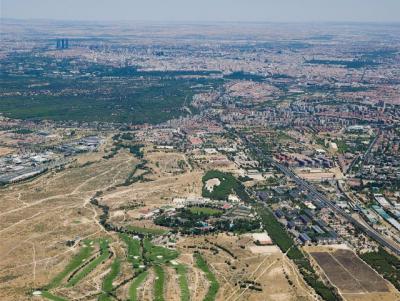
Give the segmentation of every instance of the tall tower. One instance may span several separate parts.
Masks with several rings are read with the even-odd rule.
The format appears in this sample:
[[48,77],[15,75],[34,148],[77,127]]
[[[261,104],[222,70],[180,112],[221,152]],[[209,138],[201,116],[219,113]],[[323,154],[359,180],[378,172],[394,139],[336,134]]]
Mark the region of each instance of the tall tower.
[[64,49],[65,47],[65,40],[63,39],[61,39],[61,49]]
[[65,39],[65,48],[68,49],[69,47],[69,40],[67,39]]

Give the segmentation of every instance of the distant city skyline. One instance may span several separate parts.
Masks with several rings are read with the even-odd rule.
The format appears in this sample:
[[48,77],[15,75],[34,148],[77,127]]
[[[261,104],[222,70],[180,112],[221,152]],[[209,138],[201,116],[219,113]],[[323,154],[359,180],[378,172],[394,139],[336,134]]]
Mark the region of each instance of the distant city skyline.
[[400,0],[394,0],[250,0],[141,0],[70,0],[66,1],[58,0],[1,0],[1,18],[32,19],[45,19],[91,21],[137,21],[212,22],[219,21],[230,22],[400,22]]

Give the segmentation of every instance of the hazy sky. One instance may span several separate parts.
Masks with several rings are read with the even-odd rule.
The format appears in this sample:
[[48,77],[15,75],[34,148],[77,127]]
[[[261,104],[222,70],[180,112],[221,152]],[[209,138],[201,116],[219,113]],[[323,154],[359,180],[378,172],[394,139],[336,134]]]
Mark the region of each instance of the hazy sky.
[[84,20],[134,20],[165,21],[280,21],[286,22],[321,21],[349,21],[400,22],[400,0],[0,0],[2,18],[15,18],[30,19],[34,18],[49,19]]

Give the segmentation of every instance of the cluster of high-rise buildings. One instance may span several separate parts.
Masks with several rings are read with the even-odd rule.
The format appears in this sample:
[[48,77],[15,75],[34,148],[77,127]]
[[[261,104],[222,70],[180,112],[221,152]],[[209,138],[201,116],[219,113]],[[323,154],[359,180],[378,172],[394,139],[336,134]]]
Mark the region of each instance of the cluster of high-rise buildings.
[[68,49],[69,47],[69,40],[66,38],[60,38],[62,39],[57,39],[56,42],[56,48],[59,49]]

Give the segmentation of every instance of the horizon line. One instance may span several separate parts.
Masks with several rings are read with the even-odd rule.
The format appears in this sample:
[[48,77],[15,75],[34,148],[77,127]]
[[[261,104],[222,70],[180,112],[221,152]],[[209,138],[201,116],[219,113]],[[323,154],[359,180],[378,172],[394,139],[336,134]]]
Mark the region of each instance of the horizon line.
[[370,24],[393,25],[400,25],[400,20],[378,21],[377,20],[363,21],[347,20],[349,21],[341,20],[320,20],[298,21],[276,21],[258,20],[254,21],[244,20],[150,20],[146,19],[142,20],[137,19],[133,20],[122,19],[120,20],[98,19],[90,19],[86,20],[80,19],[63,19],[41,18],[31,18],[1,17],[0,24],[4,21],[20,21],[24,22],[35,21],[60,22],[71,22],[94,23],[102,22],[111,23],[156,23],[163,24],[167,23],[176,24],[235,24],[233,23],[242,24],[353,24],[357,25]]

